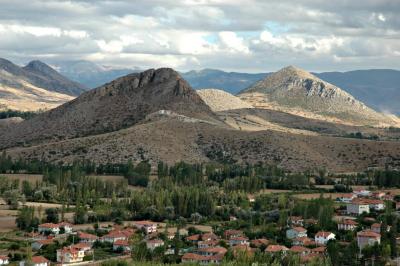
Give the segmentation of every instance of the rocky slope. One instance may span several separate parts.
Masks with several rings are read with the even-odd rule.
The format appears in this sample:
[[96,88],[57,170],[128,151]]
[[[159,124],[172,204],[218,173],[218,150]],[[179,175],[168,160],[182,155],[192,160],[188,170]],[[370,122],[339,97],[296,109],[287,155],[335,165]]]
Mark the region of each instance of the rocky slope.
[[387,126],[398,125],[400,120],[396,117],[392,117],[379,113],[368,107],[343,90],[318,78],[310,73],[296,67],[290,66],[279,71],[256,83],[252,86],[240,92],[238,96],[256,107],[278,110],[303,116],[312,118],[325,119],[330,121],[360,125]]
[[219,123],[217,116],[213,113],[200,97],[178,73],[171,69],[163,68],[158,70],[151,69],[144,72],[127,75],[103,86],[85,93],[73,100],[59,107],[43,113],[21,123],[6,132],[0,132],[0,148],[14,146],[21,142],[28,143],[51,139],[55,140],[78,137],[113,131],[136,124],[145,119],[147,115],[162,110],[169,110],[182,115],[212,122]]
[[215,112],[231,110],[239,109],[252,108],[254,107],[250,104],[241,100],[241,99],[227,92],[221,90],[215,89],[202,89],[196,91],[205,103]]

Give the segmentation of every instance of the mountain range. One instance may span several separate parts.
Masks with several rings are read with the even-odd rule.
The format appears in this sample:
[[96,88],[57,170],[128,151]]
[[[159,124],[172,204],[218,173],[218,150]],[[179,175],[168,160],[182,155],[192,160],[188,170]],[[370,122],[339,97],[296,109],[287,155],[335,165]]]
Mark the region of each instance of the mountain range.
[[88,89],[77,82],[69,80],[47,65],[39,61],[32,61],[23,67],[18,66],[7,60],[0,58],[0,109],[10,109],[28,111],[35,111],[41,109],[50,109],[70,100]]
[[[96,163],[114,163],[147,160],[154,165],[161,160],[168,163],[183,161],[191,163],[211,162],[226,163],[256,163],[260,161],[277,165],[290,171],[302,171],[322,168],[334,172],[362,171],[370,167],[400,167],[400,132],[353,123],[335,123],[324,118],[328,115],[319,102],[323,102],[328,106],[336,105],[333,114],[338,110],[356,106],[353,111],[360,123],[364,109],[362,104],[343,91],[302,70],[289,67],[270,76],[244,91],[237,96],[218,90],[195,91],[177,71],[166,68],[149,70],[124,76],[97,88],[83,93],[77,98],[25,121],[13,121],[0,127],[0,152],[4,151],[13,158],[67,163],[79,160],[90,160]],[[280,102],[282,98],[294,95],[305,101],[309,96],[314,106],[323,109],[320,119],[275,109],[264,109],[242,95],[249,93],[258,93],[269,99],[270,91],[274,101]],[[347,137],[355,132],[359,132],[363,139]],[[300,105],[302,109],[309,111],[307,106]],[[372,110],[372,114],[385,116]]]

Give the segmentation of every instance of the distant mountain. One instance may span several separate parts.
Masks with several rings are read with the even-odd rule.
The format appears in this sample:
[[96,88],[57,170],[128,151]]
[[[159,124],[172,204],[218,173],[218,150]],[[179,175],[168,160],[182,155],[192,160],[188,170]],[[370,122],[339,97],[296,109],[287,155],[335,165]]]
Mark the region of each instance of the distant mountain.
[[222,89],[232,94],[235,94],[247,87],[264,78],[268,74],[264,73],[255,74],[232,72],[225,72],[220,70],[210,69],[205,69],[203,70],[195,71],[195,70],[183,73],[181,73],[183,77],[190,83],[192,87],[196,89],[209,88],[213,88]]
[[39,61],[33,61],[24,67],[20,67],[5,59],[0,59],[0,109],[10,109],[24,111],[35,111],[41,109],[50,109],[70,100],[75,96],[86,90],[85,87],[64,77],[51,68],[47,65]]
[[167,68],[157,69],[151,69],[141,73],[136,73],[125,76],[103,86],[84,93],[77,98],[56,108],[38,115],[33,118],[20,123],[3,134],[0,140],[0,147],[12,146],[20,142],[29,142],[47,139],[60,139],[85,136],[114,131],[133,125],[145,119],[148,115],[161,110],[166,110],[190,117],[212,121],[218,121],[217,117],[185,80],[181,78],[177,72]]
[[360,70],[345,72],[334,72],[316,73],[315,75],[324,80],[344,89],[358,99],[376,110],[392,113],[400,115],[400,71],[387,69],[375,69],[371,70]]
[[63,75],[82,84],[84,84],[86,87],[93,88],[100,86],[113,80],[131,73],[138,72],[140,71],[134,67],[134,69],[124,68],[118,69],[104,66],[88,61],[82,60],[77,61],[71,61],[57,62],[53,64],[56,69]]
[[398,118],[386,116],[375,111],[356,99],[351,95],[338,87],[322,80],[308,72],[293,66],[289,66],[271,75],[240,92],[238,96],[242,99],[259,108],[267,108],[295,114],[311,118],[328,119],[326,120],[362,125],[384,126],[391,125],[395,125],[399,122]]

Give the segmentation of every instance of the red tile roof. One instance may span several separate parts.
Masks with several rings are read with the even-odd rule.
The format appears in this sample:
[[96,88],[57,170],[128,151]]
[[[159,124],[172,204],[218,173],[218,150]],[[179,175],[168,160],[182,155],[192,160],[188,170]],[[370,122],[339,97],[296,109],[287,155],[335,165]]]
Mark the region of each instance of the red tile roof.
[[333,233],[326,231],[320,231],[314,236],[319,237],[327,238],[330,234],[331,234]]
[[293,227],[292,229],[298,232],[306,232],[307,230],[305,228],[301,227]]
[[290,249],[291,252],[300,253],[307,252],[311,251],[309,249],[302,246],[292,246]]
[[227,249],[222,247],[212,247],[208,248],[202,248],[197,250],[200,252],[208,253],[219,254],[225,254],[227,251]]
[[119,246],[129,246],[129,245],[128,241],[124,240],[118,240],[114,242],[114,245]]
[[339,222],[339,224],[352,225],[357,225],[359,224],[355,221],[350,219],[346,219],[341,222]]
[[59,228],[59,225],[58,224],[50,223],[43,223],[45,224],[40,224],[39,227],[48,228]]
[[382,236],[378,233],[376,233],[372,231],[368,230],[363,230],[365,231],[361,231],[357,233],[357,237],[361,237],[374,238],[379,238]]
[[78,232],[78,237],[82,239],[85,239],[96,240],[98,237],[95,235],[83,232]]
[[31,260],[33,263],[37,264],[44,263],[48,263],[49,261],[49,260],[42,256],[33,256]]
[[269,245],[266,249],[265,251],[268,252],[276,252],[285,251],[289,250],[286,246],[278,245]]

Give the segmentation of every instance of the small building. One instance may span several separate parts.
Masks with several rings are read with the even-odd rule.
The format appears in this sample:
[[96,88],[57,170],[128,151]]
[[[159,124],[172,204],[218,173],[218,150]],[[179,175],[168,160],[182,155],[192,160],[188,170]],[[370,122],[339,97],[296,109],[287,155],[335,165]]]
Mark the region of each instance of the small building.
[[243,236],[238,236],[240,237],[231,237],[229,240],[229,245],[232,246],[241,245],[245,245],[249,246],[250,245],[249,240],[248,238]]
[[62,263],[73,263],[82,262],[85,255],[84,251],[82,250],[80,250],[71,246],[67,247],[63,247],[62,249],[58,249],[57,252],[57,262]]
[[381,211],[385,209],[385,204],[383,200],[377,199],[364,199],[364,202],[368,204],[370,209],[377,211]]
[[319,231],[315,236],[315,241],[316,245],[326,245],[329,240],[331,240],[335,239],[335,234],[334,234],[331,232],[323,231]]
[[303,217],[299,216],[290,216],[289,219],[290,224],[293,226],[302,226],[300,227],[304,226],[304,221]]
[[310,246],[315,245],[315,241],[312,239],[308,237],[300,237],[296,238],[292,240],[292,244],[296,246]]
[[91,254],[92,254],[92,248],[90,244],[88,243],[78,243],[71,246],[71,247],[78,250],[83,251],[85,256]]
[[78,234],[79,242],[83,243],[87,243],[93,245],[98,239],[99,238],[95,235],[83,232],[78,232]]
[[302,227],[295,227],[288,229],[286,232],[286,237],[289,239],[293,239],[303,237],[307,237],[307,229],[306,229]]
[[38,232],[41,234],[52,234],[56,235],[60,233],[60,229],[58,224],[50,223],[43,223],[45,224],[40,224],[38,227]]
[[59,228],[64,230],[64,233],[69,234],[73,232],[73,225],[71,223],[65,222],[62,222],[58,223]]
[[32,250],[37,251],[41,249],[43,247],[47,245],[53,244],[54,243],[53,239],[40,239],[42,240],[37,240],[31,243],[33,244],[31,244]]
[[131,251],[131,248],[128,241],[126,240],[116,240],[113,244],[113,250],[116,251],[120,250],[125,253],[127,253]]
[[370,211],[370,207],[368,203],[361,199],[354,199],[349,203],[347,204],[346,211],[349,215],[359,215],[363,213],[369,213]]
[[146,242],[146,245],[147,249],[151,250],[152,251],[158,247],[160,247],[164,246],[164,241],[160,239],[155,239],[151,240],[147,240]]
[[133,233],[133,231],[126,229],[124,230],[115,230],[111,231],[107,234],[102,237],[101,236],[101,241],[104,242],[113,243],[119,240],[122,240],[127,241],[129,238]]
[[281,253],[286,254],[286,253],[289,249],[285,246],[281,245],[269,245],[265,250],[266,253],[276,254],[277,253]]
[[210,248],[198,249],[198,253],[201,255],[206,256],[213,256],[219,254],[225,254],[227,251],[227,249],[222,247],[214,247]]
[[357,198],[357,195],[352,193],[342,193],[344,194],[339,194],[336,199],[336,201],[344,202],[346,203],[350,203],[353,199]]
[[297,254],[301,256],[302,256],[306,255],[310,253],[310,249],[307,248],[302,246],[293,246],[290,248],[290,252]]
[[20,266],[26,266],[24,265],[35,266],[50,266],[50,261],[44,257],[42,256],[33,256],[30,262],[28,264],[28,262],[24,260],[19,263]]
[[351,219],[345,219],[340,222],[338,222],[338,230],[353,231],[357,228],[358,224],[357,222]]
[[326,253],[326,247],[322,246],[318,247],[317,247],[310,250],[312,252],[310,253],[316,254],[320,254],[322,255]]
[[196,263],[204,265],[213,264],[220,264],[222,261],[224,257],[224,254],[219,254],[211,256],[205,256],[194,253],[185,253],[181,258],[183,263]]
[[197,245],[199,249],[200,248],[208,248],[217,246],[219,243],[219,241],[217,240],[209,240],[205,241],[198,241]]
[[134,221],[134,225],[137,229],[142,230],[144,230],[145,233],[148,234],[152,233],[157,232],[157,223],[150,221]]
[[0,265],[8,265],[9,263],[9,258],[8,256],[0,255]]
[[269,240],[264,238],[260,238],[262,239],[255,239],[250,241],[250,245],[253,247],[259,248],[265,246],[263,247],[267,247],[269,243]]
[[379,234],[381,233],[381,224],[379,223],[375,223],[371,225],[371,231],[372,231]]
[[357,233],[357,243],[360,250],[361,250],[367,246],[371,246],[375,244],[376,243],[380,244],[381,239],[381,235],[378,233],[374,232],[370,230],[365,230]]
[[371,191],[364,189],[356,189],[358,190],[354,190],[353,193],[357,195],[357,196],[366,197],[371,195]]
[[237,230],[227,230],[223,232],[224,239],[228,240],[233,237],[239,237],[244,236],[244,235],[243,231]]

